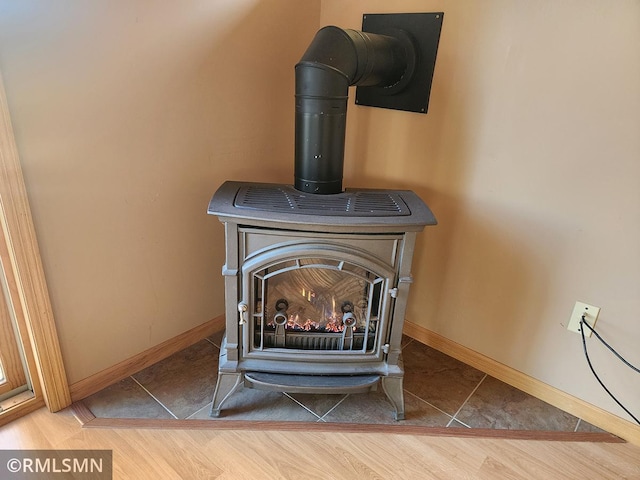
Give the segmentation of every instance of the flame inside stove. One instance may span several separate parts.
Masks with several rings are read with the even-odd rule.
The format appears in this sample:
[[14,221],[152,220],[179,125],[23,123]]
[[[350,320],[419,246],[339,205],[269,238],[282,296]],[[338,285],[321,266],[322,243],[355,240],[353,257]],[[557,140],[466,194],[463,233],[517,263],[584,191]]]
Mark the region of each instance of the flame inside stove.
[[[343,331],[345,327],[341,318],[334,316],[329,317],[326,322],[321,323],[308,318],[303,320],[298,314],[290,315],[287,323],[285,327],[287,330],[315,332],[329,332],[338,333]],[[275,327],[275,324],[272,322],[267,325]]]

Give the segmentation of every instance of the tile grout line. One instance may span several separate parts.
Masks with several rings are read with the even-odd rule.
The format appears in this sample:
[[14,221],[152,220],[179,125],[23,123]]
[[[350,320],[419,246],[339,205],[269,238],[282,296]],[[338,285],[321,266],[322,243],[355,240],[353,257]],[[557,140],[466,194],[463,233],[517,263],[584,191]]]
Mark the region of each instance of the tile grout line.
[[286,392],[282,392],[284,396],[288,397],[290,399],[313,415],[320,421],[321,417],[303,404],[291,396]]
[[341,400],[323,415],[319,420],[320,421],[327,422],[324,419],[327,415],[333,411],[350,396],[347,393]]
[[413,393],[405,389],[404,388],[404,393],[408,394],[420,401],[430,406],[431,407],[453,419],[453,416],[449,414],[443,410],[434,405]]
[[452,417],[451,421],[447,424],[448,428],[454,420],[464,424],[464,423],[459,421],[456,417],[469,400],[475,393],[480,386],[487,377],[488,376],[486,373],[473,390],[464,401],[462,404]]
[[401,350],[404,350],[405,346],[406,347],[414,341],[414,339],[410,339],[406,344],[402,345],[401,346]]
[[132,376],[130,378],[137,384],[149,395],[161,406],[172,416],[176,419],[178,419],[178,417],[167,407],[146,388]]
[[204,340],[208,341],[210,343],[214,346],[220,349],[221,348],[220,346],[216,344],[211,340],[207,337],[206,336]]
[[209,403],[200,408],[185,418],[187,420],[192,419],[193,415],[194,416],[198,413],[206,408],[210,408],[212,404],[212,402],[209,402]]
[[578,420],[574,429],[574,433],[577,432],[582,420],[581,418],[578,418]]
[[471,429],[472,427],[461,421],[457,419],[452,419],[452,420],[448,425],[449,428],[455,428],[450,426],[453,421],[454,421],[460,424],[465,428]]

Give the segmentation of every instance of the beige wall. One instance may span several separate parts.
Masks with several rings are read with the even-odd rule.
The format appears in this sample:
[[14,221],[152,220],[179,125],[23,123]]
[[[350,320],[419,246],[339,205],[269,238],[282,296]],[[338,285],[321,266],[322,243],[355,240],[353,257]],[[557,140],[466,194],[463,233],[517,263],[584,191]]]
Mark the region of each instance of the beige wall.
[[[345,185],[379,187],[407,187],[415,190],[429,203],[441,223],[420,236],[408,320],[627,419],[593,379],[584,360],[580,336],[566,331],[565,326],[576,300],[602,307],[598,331],[638,366],[640,362],[640,204],[640,61],[640,4],[636,1],[605,2],[421,1],[360,1],[322,0],[321,23],[359,29],[363,13],[445,11],[445,15],[429,112],[427,116],[351,105],[348,115]],[[589,343],[597,370],[623,402],[640,414],[639,377],[591,339]]]
[[211,194],[225,179],[293,180],[293,66],[319,26],[319,2],[237,0],[161,2],[155,1],[4,1],[0,2],[0,63],[51,296],[69,380],[73,383],[223,313],[223,287],[220,271],[223,260],[223,232],[218,220],[205,214]]

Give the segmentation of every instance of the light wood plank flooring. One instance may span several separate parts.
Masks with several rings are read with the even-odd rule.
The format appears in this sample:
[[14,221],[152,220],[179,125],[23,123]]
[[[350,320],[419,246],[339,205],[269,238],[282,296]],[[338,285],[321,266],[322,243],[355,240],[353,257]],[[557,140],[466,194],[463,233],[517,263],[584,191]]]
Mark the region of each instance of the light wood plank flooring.
[[0,428],[0,449],[113,449],[114,479],[366,479],[454,479],[463,478],[486,479],[640,479],[640,447],[625,443],[585,443],[526,440],[480,439],[363,433],[187,430],[103,429],[83,429],[68,409],[56,414],[41,409]]

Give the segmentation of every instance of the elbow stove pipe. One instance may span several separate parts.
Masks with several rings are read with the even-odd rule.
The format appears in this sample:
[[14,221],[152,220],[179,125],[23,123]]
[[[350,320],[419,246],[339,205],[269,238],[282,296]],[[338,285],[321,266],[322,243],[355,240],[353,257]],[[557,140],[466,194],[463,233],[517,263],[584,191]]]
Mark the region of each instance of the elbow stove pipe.
[[347,103],[349,85],[390,87],[399,83],[407,71],[407,60],[413,53],[411,44],[394,37],[329,26],[318,31],[312,42],[295,68],[296,96],[295,125],[295,189],[308,193],[333,194],[342,192]]

